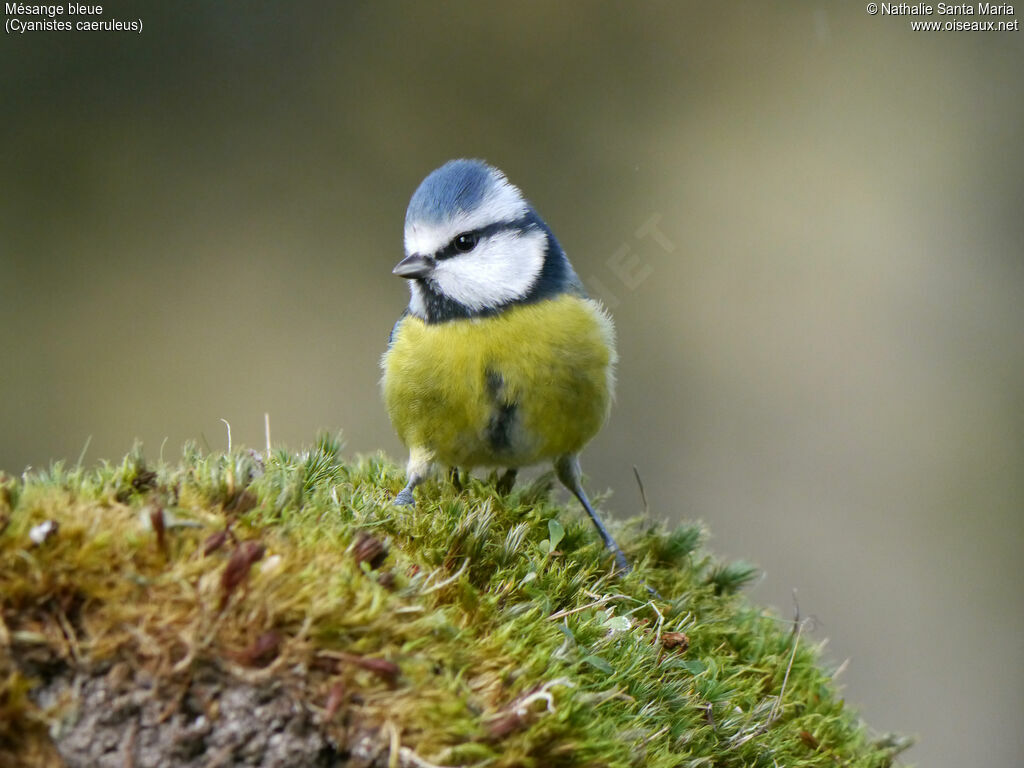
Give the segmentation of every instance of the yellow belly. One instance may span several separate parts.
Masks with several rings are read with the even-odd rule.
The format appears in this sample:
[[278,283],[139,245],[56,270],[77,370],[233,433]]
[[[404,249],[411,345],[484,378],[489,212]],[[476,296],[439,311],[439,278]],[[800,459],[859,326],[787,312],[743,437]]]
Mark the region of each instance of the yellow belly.
[[432,459],[454,466],[522,466],[579,452],[605,422],[613,393],[614,337],[611,321],[596,302],[570,295],[511,308],[493,317],[429,324],[409,315],[395,328],[391,346],[383,357],[383,392],[389,416],[404,444],[412,450],[427,453]]

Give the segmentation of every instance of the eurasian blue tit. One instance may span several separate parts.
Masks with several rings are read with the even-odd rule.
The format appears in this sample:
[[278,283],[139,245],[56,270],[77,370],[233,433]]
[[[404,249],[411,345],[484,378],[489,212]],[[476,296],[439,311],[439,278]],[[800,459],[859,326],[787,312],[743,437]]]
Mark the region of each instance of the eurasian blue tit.
[[588,296],[559,244],[541,217],[499,170],[478,160],[452,160],[428,175],[413,194],[407,210],[404,229],[405,257],[392,271],[409,282],[411,302],[394,327],[383,360],[383,393],[390,419],[409,452],[406,487],[396,496],[395,504],[414,504],[413,491],[439,462],[457,470],[487,467],[508,469],[499,482],[503,490],[511,490],[517,468],[552,461],[559,480],[578,498],[623,572],[629,569],[626,559],[592,507],[582,487],[578,455],[606,421],[613,395],[616,356],[613,323],[600,304]]

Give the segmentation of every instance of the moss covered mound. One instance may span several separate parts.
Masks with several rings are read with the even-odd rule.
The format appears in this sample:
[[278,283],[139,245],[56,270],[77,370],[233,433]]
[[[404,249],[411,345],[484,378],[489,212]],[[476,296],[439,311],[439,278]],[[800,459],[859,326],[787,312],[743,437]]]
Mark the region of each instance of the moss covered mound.
[[874,740],[837,694],[832,678],[803,629],[751,605],[737,590],[756,573],[748,565],[719,563],[702,549],[702,528],[690,524],[671,531],[639,520],[614,528],[635,569],[618,579],[587,519],[549,500],[550,477],[499,496],[490,482],[471,479],[461,491],[448,482],[425,485],[415,509],[389,505],[404,480],[400,470],[380,456],[345,462],[336,441],[324,437],[308,452],[205,454],[189,447],[179,465],[148,465],[137,450],[119,464],[70,469],[60,466],[0,483],[0,765],[79,763],[122,765],[689,766],[888,766],[903,744],[892,736]]

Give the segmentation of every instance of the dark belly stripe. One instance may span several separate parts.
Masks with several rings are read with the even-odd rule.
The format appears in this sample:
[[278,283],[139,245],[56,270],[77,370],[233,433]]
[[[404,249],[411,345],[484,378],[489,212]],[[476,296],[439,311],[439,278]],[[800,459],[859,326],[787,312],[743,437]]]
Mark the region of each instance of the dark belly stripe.
[[487,432],[487,441],[492,450],[496,453],[507,451],[511,448],[511,432],[517,409],[517,403],[504,403],[497,406],[489,421]]
[[517,403],[507,401],[504,396],[504,380],[501,374],[489,367],[485,373],[487,393],[494,403],[494,410],[489,420],[486,434],[486,438],[491,450],[497,453],[508,451],[511,447],[511,432],[517,409]]

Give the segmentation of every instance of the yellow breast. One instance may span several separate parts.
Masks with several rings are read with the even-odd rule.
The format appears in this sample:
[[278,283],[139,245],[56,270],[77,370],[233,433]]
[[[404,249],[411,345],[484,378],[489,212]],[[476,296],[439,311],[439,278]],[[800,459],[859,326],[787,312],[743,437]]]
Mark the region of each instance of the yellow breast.
[[515,306],[491,317],[430,324],[409,315],[395,328],[391,346],[383,357],[383,391],[388,413],[402,441],[410,448],[427,452],[437,460],[453,466],[523,466],[577,452],[597,433],[607,416],[613,391],[614,335],[611,321],[596,302],[569,294],[531,304]]

